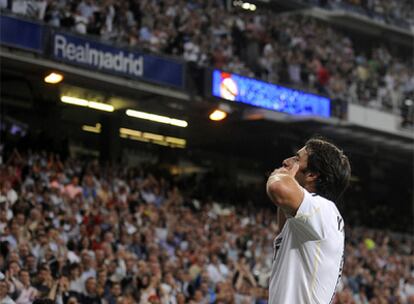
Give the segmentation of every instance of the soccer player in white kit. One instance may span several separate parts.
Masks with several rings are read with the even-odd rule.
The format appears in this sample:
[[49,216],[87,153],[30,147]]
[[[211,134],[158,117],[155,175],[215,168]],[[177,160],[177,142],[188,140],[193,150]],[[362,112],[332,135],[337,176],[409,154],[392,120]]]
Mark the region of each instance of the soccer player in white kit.
[[278,208],[278,219],[280,234],[274,239],[274,252],[272,269],[269,286],[269,304],[329,304],[333,300],[337,283],[341,276],[344,254],[344,222],[334,202],[342,195],[349,183],[351,171],[348,159],[336,146],[322,139],[310,139],[295,155],[283,161],[283,166],[273,171],[268,179],[266,187],[269,198]]

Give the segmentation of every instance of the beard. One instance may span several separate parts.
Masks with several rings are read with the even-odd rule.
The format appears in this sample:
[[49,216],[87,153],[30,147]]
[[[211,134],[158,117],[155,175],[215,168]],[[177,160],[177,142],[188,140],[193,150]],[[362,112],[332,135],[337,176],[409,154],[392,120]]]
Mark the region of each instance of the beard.
[[295,179],[301,187],[305,188],[306,174],[307,170],[305,169],[301,169],[296,173],[295,178]]

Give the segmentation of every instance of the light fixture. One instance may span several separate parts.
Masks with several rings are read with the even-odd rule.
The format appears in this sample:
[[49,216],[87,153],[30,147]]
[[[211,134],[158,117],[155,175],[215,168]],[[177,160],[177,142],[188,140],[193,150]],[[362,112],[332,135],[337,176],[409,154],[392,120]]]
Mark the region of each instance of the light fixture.
[[177,119],[164,116],[145,112],[138,111],[130,109],[126,109],[126,115],[136,118],[162,123],[180,127],[187,127],[188,123],[184,120]]
[[157,134],[146,132],[144,132],[143,135],[144,138],[151,140],[158,141],[162,141],[164,140],[164,136]]
[[165,146],[169,146],[169,144],[168,143],[164,141],[160,141],[154,140],[153,143],[159,145]]
[[61,96],[61,101],[64,103],[81,106],[87,107],[88,106],[88,102],[87,100],[74,97],[66,96]]
[[169,136],[147,132],[144,132],[137,130],[126,128],[119,128],[120,137],[123,138],[128,139],[145,142],[150,142],[154,144],[176,148],[186,148],[186,140],[182,138],[178,138]]
[[142,136],[142,132],[141,131],[125,128],[120,128],[120,134],[127,136],[130,135],[128,136],[132,136],[141,137]]
[[221,110],[217,109],[216,108],[209,116],[210,120],[216,121],[220,121],[226,118],[227,117],[227,113]]
[[58,73],[52,72],[44,78],[44,82],[52,84],[56,84],[62,81],[64,77],[60,74]]
[[213,112],[211,112],[209,116],[210,120],[216,121],[220,121],[224,119],[228,116],[228,114],[232,112],[232,109],[228,104],[224,103],[219,103],[217,107],[218,108],[215,108]]
[[172,144],[179,145],[185,145],[186,143],[185,139],[178,138],[172,137],[167,136],[166,138],[165,136],[165,141]]
[[95,126],[85,125],[82,126],[82,130],[86,132],[97,133],[98,135],[101,131],[101,124],[99,123],[98,122]]
[[88,107],[98,110],[110,112],[112,112],[114,111],[114,107],[111,105],[97,102],[91,101],[90,101],[88,105]]
[[242,4],[242,8],[246,10],[249,10],[250,8],[250,3],[246,2]]
[[255,11],[257,8],[255,4],[252,4],[248,2],[238,1],[234,1],[233,4],[235,6],[240,6],[242,9],[247,10]]
[[101,111],[112,112],[114,111],[114,107],[111,105],[99,102],[94,101],[90,101],[88,100],[75,97],[67,96],[61,96],[61,101],[64,103],[80,106],[87,107]]

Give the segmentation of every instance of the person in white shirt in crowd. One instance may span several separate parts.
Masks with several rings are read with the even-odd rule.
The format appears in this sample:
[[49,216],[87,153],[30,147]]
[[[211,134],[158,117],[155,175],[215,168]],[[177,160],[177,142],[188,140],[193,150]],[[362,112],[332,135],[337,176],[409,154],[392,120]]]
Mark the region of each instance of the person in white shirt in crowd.
[[207,267],[207,271],[210,279],[214,284],[225,281],[226,278],[229,272],[228,267],[221,263],[217,256],[218,255],[212,255],[210,258],[210,262]]
[[19,283],[16,287],[18,295],[17,299],[16,300],[16,304],[31,304],[37,296],[38,292],[36,288],[34,288],[31,284],[31,280],[30,275],[28,271],[24,269],[22,269],[19,274]]
[[11,207],[12,206],[13,206],[19,198],[17,192],[13,189],[11,184],[9,181],[5,181],[3,185],[2,191],[2,195],[4,195]]
[[15,304],[15,300],[14,302],[8,295],[9,286],[3,273],[0,272],[0,303],[5,304]]

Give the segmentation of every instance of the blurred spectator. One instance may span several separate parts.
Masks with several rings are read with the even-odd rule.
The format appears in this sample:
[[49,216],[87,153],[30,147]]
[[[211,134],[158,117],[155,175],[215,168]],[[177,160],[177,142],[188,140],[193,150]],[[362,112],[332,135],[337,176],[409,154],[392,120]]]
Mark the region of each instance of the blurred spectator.
[[13,304],[15,303],[10,297],[8,294],[9,292],[9,285],[3,273],[0,273],[0,299],[1,303],[6,304]]
[[16,304],[23,304],[32,303],[37,296],[38,294],[38,290],[31,285],[31,280],[30,275],[28,271],[24,269],[20,271],[19,276],[19,281],[15,281],[15,290],[18,295],[16,300]]

